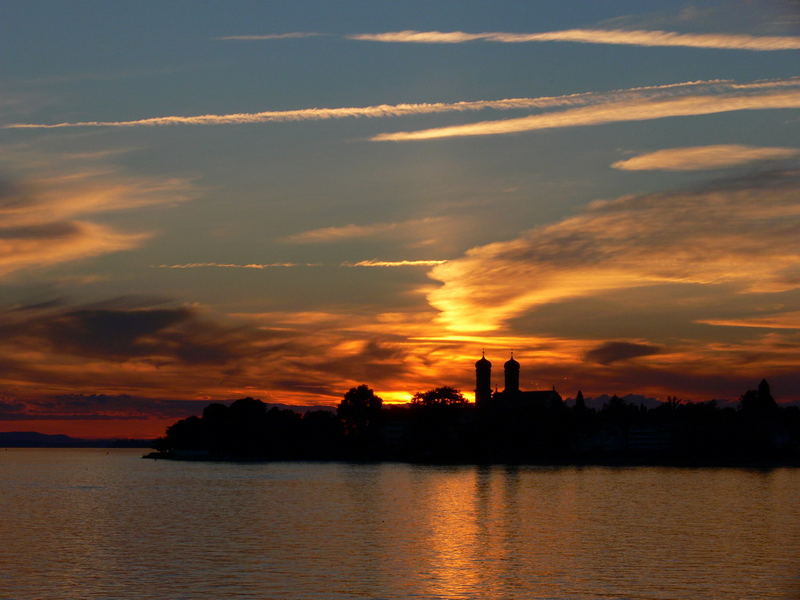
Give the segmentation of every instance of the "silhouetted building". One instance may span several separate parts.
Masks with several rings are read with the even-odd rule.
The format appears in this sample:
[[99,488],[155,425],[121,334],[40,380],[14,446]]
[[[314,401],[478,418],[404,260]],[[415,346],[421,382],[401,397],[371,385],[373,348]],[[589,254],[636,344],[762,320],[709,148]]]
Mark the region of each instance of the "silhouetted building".
[[504,392],[516,393],[520,392],[519,383],[520,363],[513,358],[513,351],[511,357],[504,365],[504,375],[505,387]]
[[487,360],[485,355],[481,352],[481,358],[475,364],[475,402],[478,406],[482,406],[492,399],[492,364]]
[[513,352],[511,357],[504,365],[504,390],[491,392],[491,363],[483,356],[476,364],[476,385],[475,396],[477,405],[485,407],[489,406],[510,408],[527,406],[548,409],[563,405],[563,399],[555,389],[549,390],[526,391],[520,390],[520,363],[514,359]]
[[768,382],[763,378],[756,390],[749,390],[741,397],[741,409],[751,414],[767,415],[775,413],[778,407],[776,402],[773,397]]

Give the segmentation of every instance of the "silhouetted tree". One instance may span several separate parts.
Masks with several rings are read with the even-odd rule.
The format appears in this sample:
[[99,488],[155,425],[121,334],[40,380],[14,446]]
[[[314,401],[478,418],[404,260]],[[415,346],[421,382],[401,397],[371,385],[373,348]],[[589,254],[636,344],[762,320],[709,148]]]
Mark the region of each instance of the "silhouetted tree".
[[621,425],[628,425],[633,420],[639,417],[641,412],[640,407],[628,402],[615,394],[608,401],[603,407],[600,413],[601,417],[611,422],[615,422]]
[[762,402],[763,403],[770,406],[776,406],[776,403],[771,393],[770,387],[766,379],[762,379],[759,385],[758,390],[759,397]]
[[229,420],[229,410],[228,406],[218,403],[214,403],[207,406],[203,411],[202,420],[205,426],[205,433],[207,437],[208,450],[215,455],[222,455],[226,453],[230,445],[231,434]]
[[336,414],[328,410],[309,411],[302,417],[302,450],[303,456],[313,459],[324,459],[335,458],[339,456],[342,432],[342,425]]
[[581,414],[586,413],[587,409],[582,391],[579,390],[576,397],[575,402],[574,409],[576,413]]
[[418,392],[413,395],[410,405],[410,417],[408,442],[411,455],[418,460],[464,460],[468,451],[467,442],[471,428],[469,424],[470,406],[460,391],[450,386],[445,386],[422,392]]
[[413,395],[411,402],[412,405],[431,407],[432,406],[460,406],[465,405],[467,401],[461,392],[454,388],[448,386],[444,386],[424,392],[418,392]]
[[373,451],[378,439],[382,404],[382,399],[376,395],[372,389],[363,384],[347,391],[337,409],[337,416],[342,423],[344,435],[349,441],[350,450],[364,453]]
[[204,425],[200,418],[193,416],[178,421],[167,428],[166,435],[164,439],[163,446],[168,450],[202,450],[206,449],[206,438]]
[[233,402],[228,408],[227,412],[229,423],[229,448],[234,454],[242,456],[256,456],[264,454],[266,443],[266,421],[267,407],[262,401],[248,397]]

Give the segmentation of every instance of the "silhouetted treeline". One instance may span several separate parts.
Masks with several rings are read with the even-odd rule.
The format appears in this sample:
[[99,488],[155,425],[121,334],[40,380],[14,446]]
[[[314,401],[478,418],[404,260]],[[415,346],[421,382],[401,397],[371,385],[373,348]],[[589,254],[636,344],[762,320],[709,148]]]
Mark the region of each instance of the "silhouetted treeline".
[[156,457],[187,458],[284,460],[391,460],[433,462],[495,462],[565,464],[800,464],[800,407],[780,407],[772,396],[766,380],[757,389],[745,392],[737,406],[721,407],[714,402],[686,403],[672,397],[656,408],[630,404],[614,395],[599,411],[587,407],[580,392],[571,408],[561,401],[547,404],[508,401],[479,407],[466,401],[459,391],[449,386],[415,394],[410,404],[385,406],[366,384],[350,390],[344,396],[335,413],[324,409],[301,415],[290,410],[271,408],[255,398],[238,399],[230,405],[210,404],[201,415],[176,422],[156,444]]

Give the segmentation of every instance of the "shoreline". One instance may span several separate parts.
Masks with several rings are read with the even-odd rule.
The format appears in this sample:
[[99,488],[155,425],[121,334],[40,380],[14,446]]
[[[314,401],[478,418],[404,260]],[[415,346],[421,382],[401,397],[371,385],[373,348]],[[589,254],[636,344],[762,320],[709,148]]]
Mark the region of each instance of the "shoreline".
[[766,470],[782,468],[800,468],[800,459],[790,460],[740,460],[736,461],[688,460],[639,460],[622,458],[601,460],[569,461],[540,460],[536,461],[455,461],[417,460],[397,458],[374,459],[376,460],[338,458],[322,459],[305,458],[301,459],[282,458],[245,457],[177,456],[156,452],[142,455],[142,459],[175,461],[180,462],[245,463],[275,463],[280,462],[303,463],[329,463],[374,464],[396,463],[413,465],[436,466],[465,466],[488,467],[500,466],[511,467],[548,467],[557,468],[574,467],[578,468],[589,467],[618,467],[622,468],[641,467],[659,467],[688,469],[711,468],[721,468]]

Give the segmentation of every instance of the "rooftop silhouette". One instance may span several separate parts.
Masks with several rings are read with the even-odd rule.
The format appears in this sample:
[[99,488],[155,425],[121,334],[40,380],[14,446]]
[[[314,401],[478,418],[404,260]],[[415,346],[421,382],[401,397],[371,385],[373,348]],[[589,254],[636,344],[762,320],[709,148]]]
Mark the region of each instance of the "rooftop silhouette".
[[671,397],[654,408],[632,403],[612,395],[599,411],[589,407],[580,391],[570,407],[556,390],[520,390],[520,364],[512,355],[504,365],[504,389],[492,391],[491,362],[483,355],[475,364],[475,403],[468,402],[457,388],[445,386],[414,394],[408,405],[387,405],[365,384],[347,390],[336,411],[316,410],[304,414],[269,406],[257,399],[243,398],[228,405],[215,403],[205,407],[202,416],[180,420],[168,428],[165,436],[157,441],[152,458],[239,460],[390,460],[436,462],[574,464],[795,465],[800,466],[800,407],[780,407],[765,379],[755,389],[745,391],[737,406],[719,406],[715,401],[690,403]]

